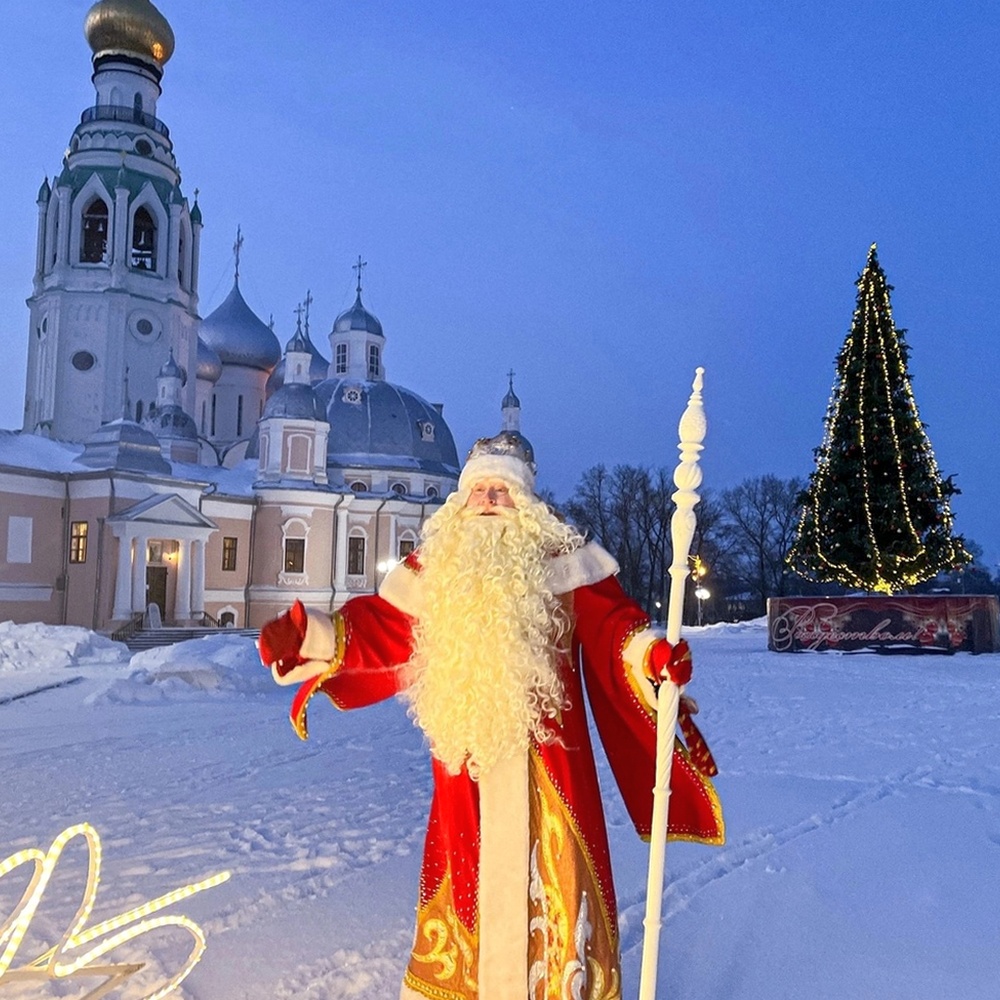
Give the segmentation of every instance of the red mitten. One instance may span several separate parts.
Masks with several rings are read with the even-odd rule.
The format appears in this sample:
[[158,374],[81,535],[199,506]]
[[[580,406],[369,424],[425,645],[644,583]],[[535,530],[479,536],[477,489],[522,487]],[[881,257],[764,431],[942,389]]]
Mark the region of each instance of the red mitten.
[[304,661],[299,652],[305,637],[308,619],[306,610],[301,601],[296,600],[289,611],[268,623],[262,628],[258,645],[260,656],[263,663],[268,668],[275,667],[279,675],[283,676]]
[[692,661],[688,644],[683,639],[673,646],[664,639],[660,639],[653,644],[647,657],[649,679],[657,686],[665,680],[669,680],[679,687],[689,684],[692,674]]

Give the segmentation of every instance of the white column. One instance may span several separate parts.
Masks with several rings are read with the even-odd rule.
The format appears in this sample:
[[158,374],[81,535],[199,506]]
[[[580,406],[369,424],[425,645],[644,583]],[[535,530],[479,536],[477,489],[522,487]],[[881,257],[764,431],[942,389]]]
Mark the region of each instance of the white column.
[[132,575],[132,613],[144,612],[146,607],[146,580],[147,558],[147,539],[143,537],[137,537],[133,540]]
[[58,232],[56,244],[56,265],[65,265],[68,259],[70,228],[70,188],[57,187],[58,199]]
[[131,610],[130,606],[131,588],[130,584],[131,562],[131,538],[124,534],[118,537],[118,555],[115,585],[114,607],[112,613],[112,619],[119,620],[129,618]]
[[178,543],[176,566],[175,571],[177,575],[175,597],[174,619],[178,622],[190,620],[191,614],[191,540],[181,539]]
[[346,589],[347,562],[348,510],[345,506],[337,510],[336,552],[334,585],[337,590],[341,591]]
[[173,202],[169,207],[169,230],[167,236],[168,241],[167,264],[167,272],[166,276],[172,287],[177,286],[179,282],[178,274],[179,266],[180,227],[181,205]]
[[397,527],[397,515],[393,513],[389,513],[389,525],[387,561],[395,562],[398,558]]
[[205,608],[205,540],[195,540],[192,544],[192,592],[191,597],[192,611],[204,612]]

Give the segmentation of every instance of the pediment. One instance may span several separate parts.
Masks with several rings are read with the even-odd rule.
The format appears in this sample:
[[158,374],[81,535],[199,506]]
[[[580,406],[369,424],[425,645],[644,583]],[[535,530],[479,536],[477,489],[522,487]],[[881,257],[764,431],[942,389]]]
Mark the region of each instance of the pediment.
[[217,525],[177,494],[153,495],[152,496],[109,518],[108,523],[138,522],[187,527],[217,529]]

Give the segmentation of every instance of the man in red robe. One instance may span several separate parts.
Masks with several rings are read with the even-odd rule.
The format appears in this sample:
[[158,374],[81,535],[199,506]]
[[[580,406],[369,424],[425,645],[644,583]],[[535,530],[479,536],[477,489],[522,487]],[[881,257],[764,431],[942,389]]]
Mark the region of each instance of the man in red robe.
[[[595,723],[627,808],[641,836],[650,836],[654,771],[656,685],[662,681],[684,685],[691,675],[685,644],[672,649],[616,581],[617,564],[607,552],[561,521],[534,495],[534,464],[526,440],[517,433],[504,432],[474,445],[456,490],[424,526],[420,550],[388,574],[377,595],[355,598],[333,616],[296,606],[261,631],[260,654],[279,684],[300,684],[292,706],[292,725],[306,738],[306,705],[319,690],[344,710],[400,694],[429,742],[435,784],[420,882],[415,941],[401,991],[402,1000],[617,1000],[621,994],[616,906],[605,825],[584,703],[584,680]],[[719,844],[724,837],[721,808],[709,778],[715,768],[689,717],[694,703],[682,698],[682,726],[691,746],[676,743],[671,781],[670,836]]]

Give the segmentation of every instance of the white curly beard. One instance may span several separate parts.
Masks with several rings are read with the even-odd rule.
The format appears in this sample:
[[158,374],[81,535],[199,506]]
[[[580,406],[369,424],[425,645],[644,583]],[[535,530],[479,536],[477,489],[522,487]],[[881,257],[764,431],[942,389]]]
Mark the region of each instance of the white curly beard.
[[532,739],[545,743],[553,738],[546,723],[567,706],[558,667],[568,637],[569,619],[559,597],[553,594],[546,578],[548,556],[583,543],[579,533],[558,521],[542,503],[521,496],[519,509],[501,508],[492,517],[452,504],[435,515],[421,549],[423,613],[416,629],[408,697],[412,714],[429,739],[432,753],[454,774],[465,764],[473,777],[478,777],[498,762],[527,749]]

